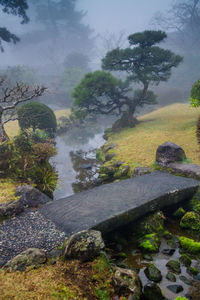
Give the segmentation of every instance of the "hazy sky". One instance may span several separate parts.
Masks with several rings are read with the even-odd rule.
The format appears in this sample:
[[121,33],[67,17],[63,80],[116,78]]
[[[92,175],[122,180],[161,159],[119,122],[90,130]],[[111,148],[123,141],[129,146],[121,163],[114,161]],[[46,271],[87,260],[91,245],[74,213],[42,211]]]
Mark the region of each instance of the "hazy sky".
[[78,7],[88,12],[85,18],[85,22],[87,23],[98,32],[106,32],[104,31],[119,32],[120,30],[124,30],[128,33],[142,30],[146,29],[149,25],[149,23],[155,12],[167,10],[172,0],[78,0]]

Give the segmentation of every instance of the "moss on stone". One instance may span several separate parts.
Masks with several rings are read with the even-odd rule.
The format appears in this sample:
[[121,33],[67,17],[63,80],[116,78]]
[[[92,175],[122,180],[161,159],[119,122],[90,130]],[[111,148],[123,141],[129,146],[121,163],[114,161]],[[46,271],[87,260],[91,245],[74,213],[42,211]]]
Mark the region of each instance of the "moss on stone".
[[185,211],[182,207],[180,207],[173,213],[173,217],[177,218],[178,219],[182,218],[186,212]]
[[192,261],[188,255],[186,254],[182,254],[180,258],[179,259],[182,264],[187,267],[189,267],[191,265]]
[[180,225],[182,228],[194,230],[200,230],[200,216],[195,212],[187,212],[182,218],[180,222]]
[[160,235],[162,235],[164,231],[164,222],[165,218],[161,210],[157,212],[152,214],[146,217],[144,217],[142,221],[138,222],[137,223],[137,231],[140,236],[147,234],[157,233]]
[[188,238],[182,236],[182,237],[179,238],[180,244],[183,249],[187,252],[193,254],[200,254],[200,242],[196,242],[192,239]]
[[147,234],[139,240],[139,247],[146,252],[157,252],[159,251],[160,241],[160,240],[157,234],[153,233],[154,234]]

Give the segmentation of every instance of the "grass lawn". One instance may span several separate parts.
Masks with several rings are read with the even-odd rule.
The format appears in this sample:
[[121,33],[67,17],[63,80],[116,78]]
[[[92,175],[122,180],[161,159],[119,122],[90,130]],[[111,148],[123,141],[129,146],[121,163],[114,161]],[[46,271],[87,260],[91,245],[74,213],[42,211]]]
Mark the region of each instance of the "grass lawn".
[[197,119],[200,114],[200,109],[190,107],[189,104],[175,104],[168,106],[147,114],[138,118],[140,122],[138,125],[133,128],[126,129],[116,134],[111,135],[108,141],[118,144],[115,150],[116,156],[113,160],[120,160],[129,164],[133,169],[138,166],[151,166],[155,161],[155,155],[157,147],[161,144],[167,141],[173,142],[183,147],[187,157],[194,163],[200,164],[200,153],[195,134],[196,128],[196,123]]
[[[110,299],[109,294],[113,295],[113,289],[110,283],[112,274],[105,260],[100,257],[90,263],[86,263],[82,264],[77,261],[70,260],[66,262],[57,260],[56,264],[53,265],[49,264],[42,266],[38,269],[28,269],[24,272],[14,272],[0,271],[0,299],[27,300],[35,299],[33,300],[62,299],[69,300],[76,299],[80,300],[99,299]],[[98,297],[100,295],[103,297]]]

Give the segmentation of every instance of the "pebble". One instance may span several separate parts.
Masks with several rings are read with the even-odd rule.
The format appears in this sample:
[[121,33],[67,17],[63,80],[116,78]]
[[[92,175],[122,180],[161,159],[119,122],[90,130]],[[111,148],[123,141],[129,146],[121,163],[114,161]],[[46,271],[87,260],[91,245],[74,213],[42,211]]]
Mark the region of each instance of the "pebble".
[[58,230],[53,222],[46,219],[36,210],[28,210],[23,213],[13,218],[3,221],[0,225],[0,263],[0,267],[2,266],[9,260],[23,251],[29,248],[38,248],[50,251],[57,246],[61,245],[67,237],[65,233]]

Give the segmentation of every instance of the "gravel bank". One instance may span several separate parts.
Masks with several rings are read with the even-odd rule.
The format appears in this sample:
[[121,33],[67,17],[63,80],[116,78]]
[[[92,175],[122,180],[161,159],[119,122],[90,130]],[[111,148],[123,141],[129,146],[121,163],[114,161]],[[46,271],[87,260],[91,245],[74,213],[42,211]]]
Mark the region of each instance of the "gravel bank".
[[2,223],[0,223],[0,267],[13,257],[26,249],[31,247],[44,249],[48,251],[61,244],[66,238],[66,234],[62,232],[57,229],[53,222],[49,221],[36,210],[29,210],[16,217],[6,220]]

